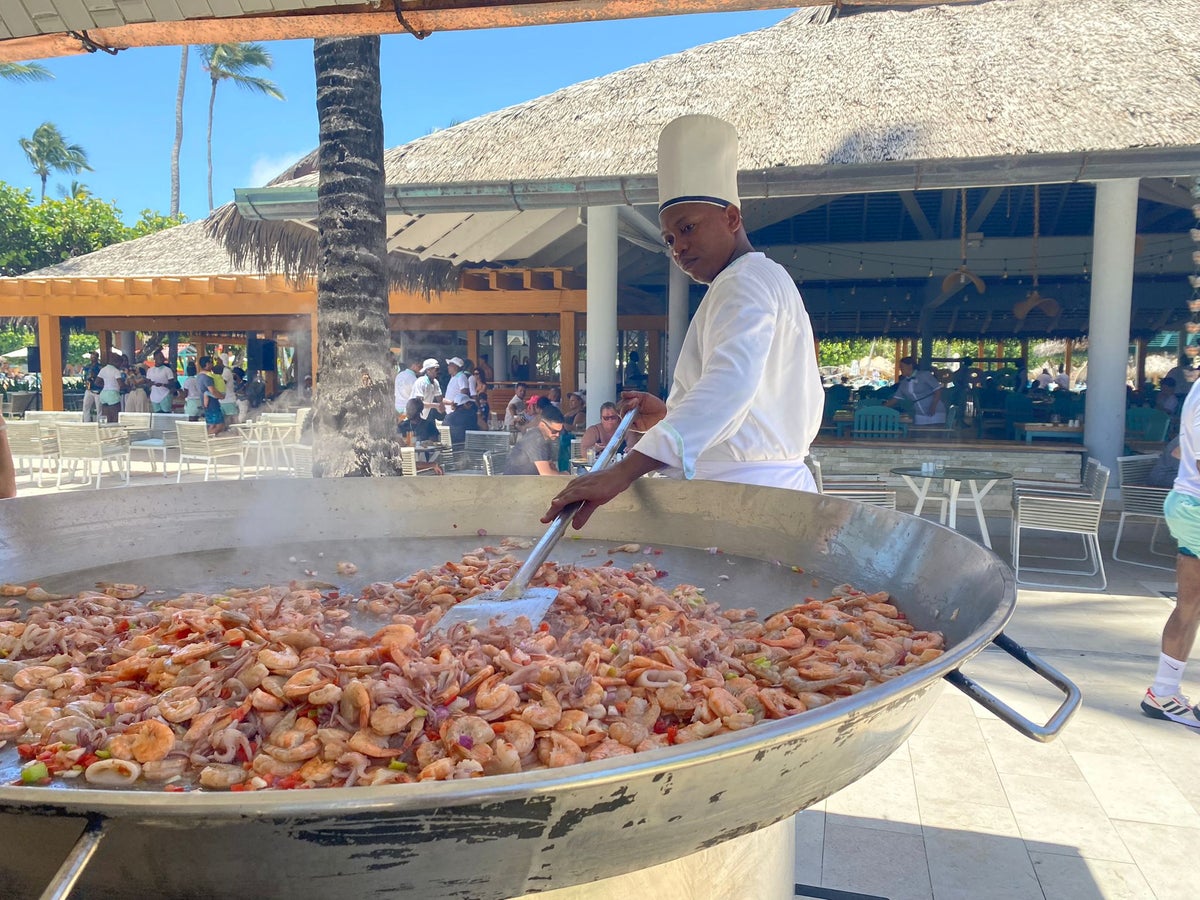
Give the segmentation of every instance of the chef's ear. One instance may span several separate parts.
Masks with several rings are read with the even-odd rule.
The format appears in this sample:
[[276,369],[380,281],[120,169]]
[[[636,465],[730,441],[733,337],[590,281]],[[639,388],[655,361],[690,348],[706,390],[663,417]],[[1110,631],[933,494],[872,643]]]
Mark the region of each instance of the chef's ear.
[[731,233],[737,233],[743,224],[740,209],[735,205],[730,204],[724,208],[724,212],[727,225]]

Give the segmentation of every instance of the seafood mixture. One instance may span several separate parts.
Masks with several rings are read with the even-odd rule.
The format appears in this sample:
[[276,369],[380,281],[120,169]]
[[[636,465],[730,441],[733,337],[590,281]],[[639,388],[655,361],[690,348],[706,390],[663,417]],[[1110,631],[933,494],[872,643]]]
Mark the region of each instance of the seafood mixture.
[[[34,785],[79,777],[92,786],[159,786],[167,790],[251,790],[387,784],[504,774],[610,758],[734,731],[822,706],[892,678],[942,654],[942,635],[913,629],[884,593],[866,594],[844,584],[826,599],[808,599],[760,621],[751,609],[721,609],[694,586],[661,587],[654,565],[581,567],[546,563],[533,584],[559,588],[559,599],[539,627],[436,630],[436,622],[452,604],[505,584],[521,565],[506,549],[489,547],[394,583],[373,583],[352,598],[326,585],[296,584],[146,600],[142,586],[103,584],[70,598],[53,598],[23,609],[13,600],[0,610],[0,744],[14,741],[24,762],[19,782]],[[381,626],[368,631],[358,626],[371,617]]]

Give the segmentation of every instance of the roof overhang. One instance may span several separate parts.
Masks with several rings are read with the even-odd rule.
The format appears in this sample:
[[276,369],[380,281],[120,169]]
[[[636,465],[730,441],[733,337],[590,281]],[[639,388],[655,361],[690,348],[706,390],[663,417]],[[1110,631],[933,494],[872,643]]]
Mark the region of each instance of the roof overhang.
[[[1189,147],[1151,148],[1080,153],[883,162],[874,164],[785,167],[739,173],[738,186],[743,200],[954,188],[1085,182],[1130,178],[1189,177],[1200,170],[1200,143]],[[385,210],[388,215],[406,215],[601,206],[657,205],[657,176],[635,176],[437,184],[390,185],[385,188]],[[316,219],[318,187],[311,185],[235,189],[235,200],[239,213],[247,219],[270,221]]]
[[[0,63],[104,51],[111,53],[134,47],[304,39],[408,32],[421,39],[435,32],[571,23],[684,14],[794,8],[827,5],[826,0],[404,0],[398,3],[388,0],[273,0],[265,12],[262,0],[227,0],[220,5],[221,15],[211,15],[217,4],[155,3],[82,3],[78,0],[41,0],[36,6],[18,1],[0,6]],[[929,5],[928,0],[842,0],[842,5],[857,7],[905,7]],[[942,3],[965,3],[977,0],[938,0]]]

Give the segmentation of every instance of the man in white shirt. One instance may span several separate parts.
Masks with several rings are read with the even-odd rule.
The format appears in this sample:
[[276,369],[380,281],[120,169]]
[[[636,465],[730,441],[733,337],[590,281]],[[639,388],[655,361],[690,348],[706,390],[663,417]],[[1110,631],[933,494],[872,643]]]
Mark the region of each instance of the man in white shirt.
[[162,349],[155,351],[153,356],[154,366],[147,372],[147,379],[151,382],[150,399],[152,411],[167,413],[171,413],[171,387],[177,383],[175,372],[167,365]]
[[1070,378],[1065,372],[1064,365],[1060,364],[1058,368],[1058,371],[1054,379],[1056,390],[1069,390],[1070,384]]
[[98,377],[103,384],[99,396],[103,418],[109,423],[116,423],[118,419],[121,405],[121,397],[124,380],[124,374],[114,363],[115,356],[110,355],[108,363],[99,370]]
[[891,407],[899,406],[901,401],[906,401],[911,406],[914,424],[919,425],[945,424],[946,418],[946,409],[942,399],[942,385],[933,374],[916,368],[916,360],[912,357],[904,357],[899,361],[902,377],[893,396],[884,405]]
[[457,357],[453,357],[446,360],[450,377],[445,390],[445,399],[457,405],[464,403],[471,398],[467,373],[463,369],[463,360]]
[[527,386],[523,383],[516,383],[514,395],[506,406],[504,423],[507,430],[511,432],[522,430],[529,420],[526,407],[526,396]]
[[420,362],[413,360],[399,370],[395,378],[394,385],[394,404],[398,419],[405,415],[408,400],[413,396],[413,390],[420,371]]
[[675,263],[694,280],[710,286],[684,338],[667,403],[648,393],[626,392],[622,396],[625,405],[639,410],[634,426],[643,433],[635,449],[607,469],[575,478],[554,498],[542,521],[548,522],[569,504],[584,501],[572,522],[578,529],[596,509],[629,487],[638,477],[657,470],[674,477],[707,479],[815,491],[815,482],[804,461],[822,417],[823,394],[810,321],[794,281],[785,269],[752,248],[742,220],[737,189],[737,137],[733,125],[711,116],[683,116],[664,127],[659,144],[660,227]]
[[422,374],[415,380],[412,396],[423,401],[422,419],[427,419],[431,416],[437,419],[443,418],[444,414],[441,409],[442,391],[438,379],[440,364],[437,359],[427,357],[422,364]]

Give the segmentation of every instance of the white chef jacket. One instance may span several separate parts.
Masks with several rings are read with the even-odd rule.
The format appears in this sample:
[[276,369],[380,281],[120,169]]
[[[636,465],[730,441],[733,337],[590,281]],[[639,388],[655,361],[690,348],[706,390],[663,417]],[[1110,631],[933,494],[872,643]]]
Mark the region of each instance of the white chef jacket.
[[413,389],[418,375],[409,368],[405,368],[396,375],[394,383],[394,404],[397,413],[404,413],[408,400],[413,396]]
[[675,477],[727,481],[815,491],[815,482],[803,461],[820,427],[824,395],[817,366],[812,328],[800,294],[786,269],[759,252],[747,253],[730,264],[713,280],[684,338],[667,402],[668,416],[644,434],[635,446],[638,452],[667,464],[663,473]]
[[171,393],[168,385],[175,380],[175,373],[168,364],[156,365],[149,369],[147,376],[152,385],[149,398],[152,403],[159,403]]
[[463,403],[471,398],[468,387],[468,376],[464,371],[460,370],[449,379],[445,393],[446,399],[457,404]]
[[422,412],[422,418],[428,418],[433,408],[441,401],[442,395],[440,385],[436,379],[424,374],[415,380],[412,396],[421,398],[424,402],[424,408]]

